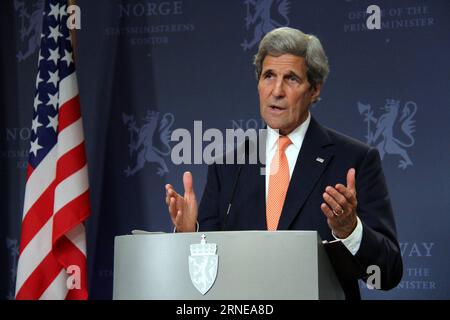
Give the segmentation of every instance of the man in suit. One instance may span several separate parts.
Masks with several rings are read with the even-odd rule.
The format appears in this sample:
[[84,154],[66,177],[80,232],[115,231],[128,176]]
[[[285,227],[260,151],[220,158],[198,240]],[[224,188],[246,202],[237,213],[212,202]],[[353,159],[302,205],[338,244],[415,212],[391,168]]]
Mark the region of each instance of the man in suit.
[[[261,42],[254,62],[256,69],[261,115],[267,125],[267,135],[265,139],[267,166],[265,175],[261,175],[261,165],[213,164],[209,166],[206,186],[199,208],[193,188],[192,176],[188,171],[183,175],[184,197],[177,193],[170,184],[166,185],[166,203],[177,232],[191,232],[199,230],[317,230],[322,238],[329,240],[340,239],[364,270],[371,265],[379,266],[381,273],[381,289],[391,289],[399,283],[402,275],[402,262],[393,214],[378,151],[358,141],[322,126],[312,117],[309,110],[312,104],[319,99],[321,90],[329,71],[328,60],[320,42],[316,37],[291,28],[279,28],[268,33]],[[357,278],[362,275],[357,275],[341,280],[347,298],[360,298]],[[233,201],[231,211],[227,214],[231,197]]]

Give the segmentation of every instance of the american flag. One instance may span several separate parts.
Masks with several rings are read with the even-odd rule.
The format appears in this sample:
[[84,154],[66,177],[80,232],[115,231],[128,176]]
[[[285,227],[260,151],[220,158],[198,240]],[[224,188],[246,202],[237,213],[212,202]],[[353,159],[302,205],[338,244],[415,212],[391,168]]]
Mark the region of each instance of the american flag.
[[67,0],[47,0],[45,2],[34,106],[27,177],[23,213],[20,252],[16,282],[16,299],[87,299],[86,243],[84,222],[90,213],[89,191],[86,156],[76,74],[70,33],[67,26]]

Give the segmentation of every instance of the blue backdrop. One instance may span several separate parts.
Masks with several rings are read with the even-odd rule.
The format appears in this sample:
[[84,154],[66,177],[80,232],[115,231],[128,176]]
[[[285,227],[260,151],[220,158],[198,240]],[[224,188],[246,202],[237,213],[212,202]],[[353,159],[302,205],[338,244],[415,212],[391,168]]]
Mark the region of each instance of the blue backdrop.
[[[133,229],[170,232],[172,228],[164,203],[164,183],[171,182],[180,190],[182,171],[193,171],[197,193],[201,197],[206,176],[206,165],[173,165],[169,153],[174,144],[160,136],[160,129],[186,128],[192,132],[194,120],[203,120],[203,128],[255,128],[264,126],[259,117],[258,100],[252,58],[263,33],[277,26],[291,26],[316,35],[321,39],[330,61],[330,76],[322,91],[322,101],[313,108],[313,115],[327,126],[379,147],[396,217],[404,264],[404,277],[399,286],[390,292],[373,292],[362,286],[363,297],[382,299],[450,299],[450,281],[446,273],[450,270],[449,243],[450,209],[450,107],[450,0],[367,1],[363,0],[315,1],[262,0],[254,1],[196,0],[162,1],[102,0],[98,1],[78,0],[81,11],[81,30],[77,31],[77,69],[88,156],[92,212],[87,224],[90,294],[93,299],[110,299],[112,295],[113,236],[130,233]],[[13,298],[33,102],[41,22],[41,1],[6,0],[0,3],[0,264],[0,299]],[[138,159],[142,148],[130,153],[129,145],[145,134],[152,138],[155,155],[141,164]],[[372,3],[382,8],[382,30],[367,30],[365,10]],[[156,132],[146,131],[147,125],[156,122]]]

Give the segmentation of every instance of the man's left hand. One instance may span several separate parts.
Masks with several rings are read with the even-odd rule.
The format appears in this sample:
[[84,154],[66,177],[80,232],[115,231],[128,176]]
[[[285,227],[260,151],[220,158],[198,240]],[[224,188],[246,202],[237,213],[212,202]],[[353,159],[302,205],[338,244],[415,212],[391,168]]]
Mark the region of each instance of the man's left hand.
[[355,182],[355,169],[351,168],[347,174],[347,186],[338,183],[335,187],[327,186],[323,195],[324,202],[321,206],[321,209],[327,218],[327,221],[329,226],[337,238],[344,239],[351,235],[357,224],[357,214],[356,210],[357,206],[357,202]]

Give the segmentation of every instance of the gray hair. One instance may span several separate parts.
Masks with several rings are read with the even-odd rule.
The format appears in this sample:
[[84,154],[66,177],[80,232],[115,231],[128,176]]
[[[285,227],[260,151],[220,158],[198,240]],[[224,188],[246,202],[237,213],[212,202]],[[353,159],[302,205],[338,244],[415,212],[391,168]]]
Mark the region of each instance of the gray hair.
[[284,54],[290,54],[305,58],[307,70],[307,79],[313,88],[318,84],[322,84],[326,81],[329,71],[328,59],[318,38],[313,35],[309,35],[304,33],[299,30],[287,27],[283,27],[274,30],[270,32],[261,40],[258,51],[254,58],[254,64],[256,68],[256,76],[259,81],[262,71],[263,61],[267,55],[278,57]]

